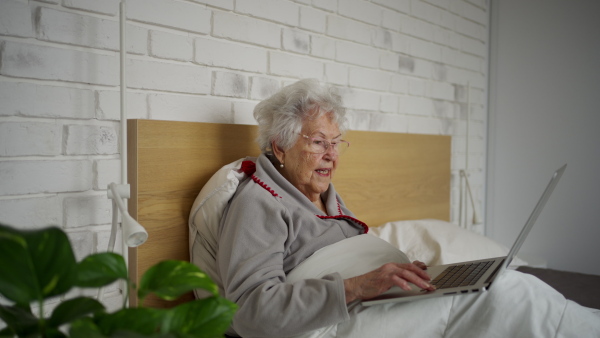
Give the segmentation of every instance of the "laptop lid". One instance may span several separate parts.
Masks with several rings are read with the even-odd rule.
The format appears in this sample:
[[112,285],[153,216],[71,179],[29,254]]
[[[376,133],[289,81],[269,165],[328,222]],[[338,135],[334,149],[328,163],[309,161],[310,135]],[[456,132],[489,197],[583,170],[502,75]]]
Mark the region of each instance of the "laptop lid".
[[519,250],[537,219],[551,195],[567,167],[567,164],[565,164],[555,171],[542,195],[539,200],[521,231],[507,255],[500,269],[499,274],[508,267]]

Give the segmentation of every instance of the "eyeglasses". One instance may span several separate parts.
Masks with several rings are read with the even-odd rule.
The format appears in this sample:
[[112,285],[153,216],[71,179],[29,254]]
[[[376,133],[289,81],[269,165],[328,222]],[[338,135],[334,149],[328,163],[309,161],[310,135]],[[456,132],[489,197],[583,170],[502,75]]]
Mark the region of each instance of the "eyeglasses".
[[320,154],[326,153],[330,148],[337,154],[340,155],[346,151],[351,144],[347,141],[343,140],[339,140],[330,142],[323,138],[319,137],[311,137],[300,133],[301,136],[306,139],[309,151],[313,153]]

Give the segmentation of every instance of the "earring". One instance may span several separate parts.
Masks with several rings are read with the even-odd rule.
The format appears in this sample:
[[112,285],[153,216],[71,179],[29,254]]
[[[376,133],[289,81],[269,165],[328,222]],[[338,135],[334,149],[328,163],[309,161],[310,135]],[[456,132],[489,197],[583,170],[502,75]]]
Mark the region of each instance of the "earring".
[[284,164],[282,162],[279,166],[280,168],[284,168]]

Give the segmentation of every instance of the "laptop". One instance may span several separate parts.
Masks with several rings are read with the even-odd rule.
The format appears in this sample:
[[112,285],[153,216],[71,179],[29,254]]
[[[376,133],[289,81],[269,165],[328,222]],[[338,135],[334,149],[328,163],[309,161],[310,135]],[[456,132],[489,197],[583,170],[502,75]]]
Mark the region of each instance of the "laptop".
[[479,260],[429,267],[427,271],[431,278],[430,283],[436,286],[436,290],[432,291],[423,290],[411,283],[412,291],[407,291],[395,286],[384,293],[374,298],[362,301],[362,305],[369,306],[393,302],[404,302],[443,296],[453,296],[480,292],[489,289],[496,278],[505,271],[520,248],[564,172],[567,165],[565,164],[555,172],[516,240],[506,256],[488,259]]

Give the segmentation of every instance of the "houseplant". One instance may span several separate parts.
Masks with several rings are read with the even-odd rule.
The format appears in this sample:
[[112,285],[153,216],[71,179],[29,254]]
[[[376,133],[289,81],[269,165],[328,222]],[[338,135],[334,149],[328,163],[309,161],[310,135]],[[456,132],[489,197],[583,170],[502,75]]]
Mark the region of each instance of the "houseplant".
[[[194,265],[183,261],[164,261],[150,268],[141,279],[137,291],[141,305],[148,294],[153,293],[166,300],[176,299],[183,294],[197,288],[205,289],[212,293],[212,297],[185,303],[169,309],[158,309],[142,307],[126,308],[126,296],[122,309],[109,314],[99,301],[90,297],[77,297],[63,301],[54,309],[49,317],[44,318],[44,304],[50,298],[59,297],[75,287],[88,288],[100,288],[122,278],[130,286],[125,261],[121,255],[109,252],[93,254],[77,263],[70,243],[65,233],[57,227],[50,227],[39,230],[20,230],[0,224],[0,294],[13,304],[9,305],[0,304],[0,317],[8,326],[0,331],[0,337],[67,337],[138,337],[142,336],[165,337],[222,337],[230,322],[236,309],[236,305],[219,296],[217,287],[210,278]],[[32,311],[31,304],[37,304],[39,311],[36,316]]]

